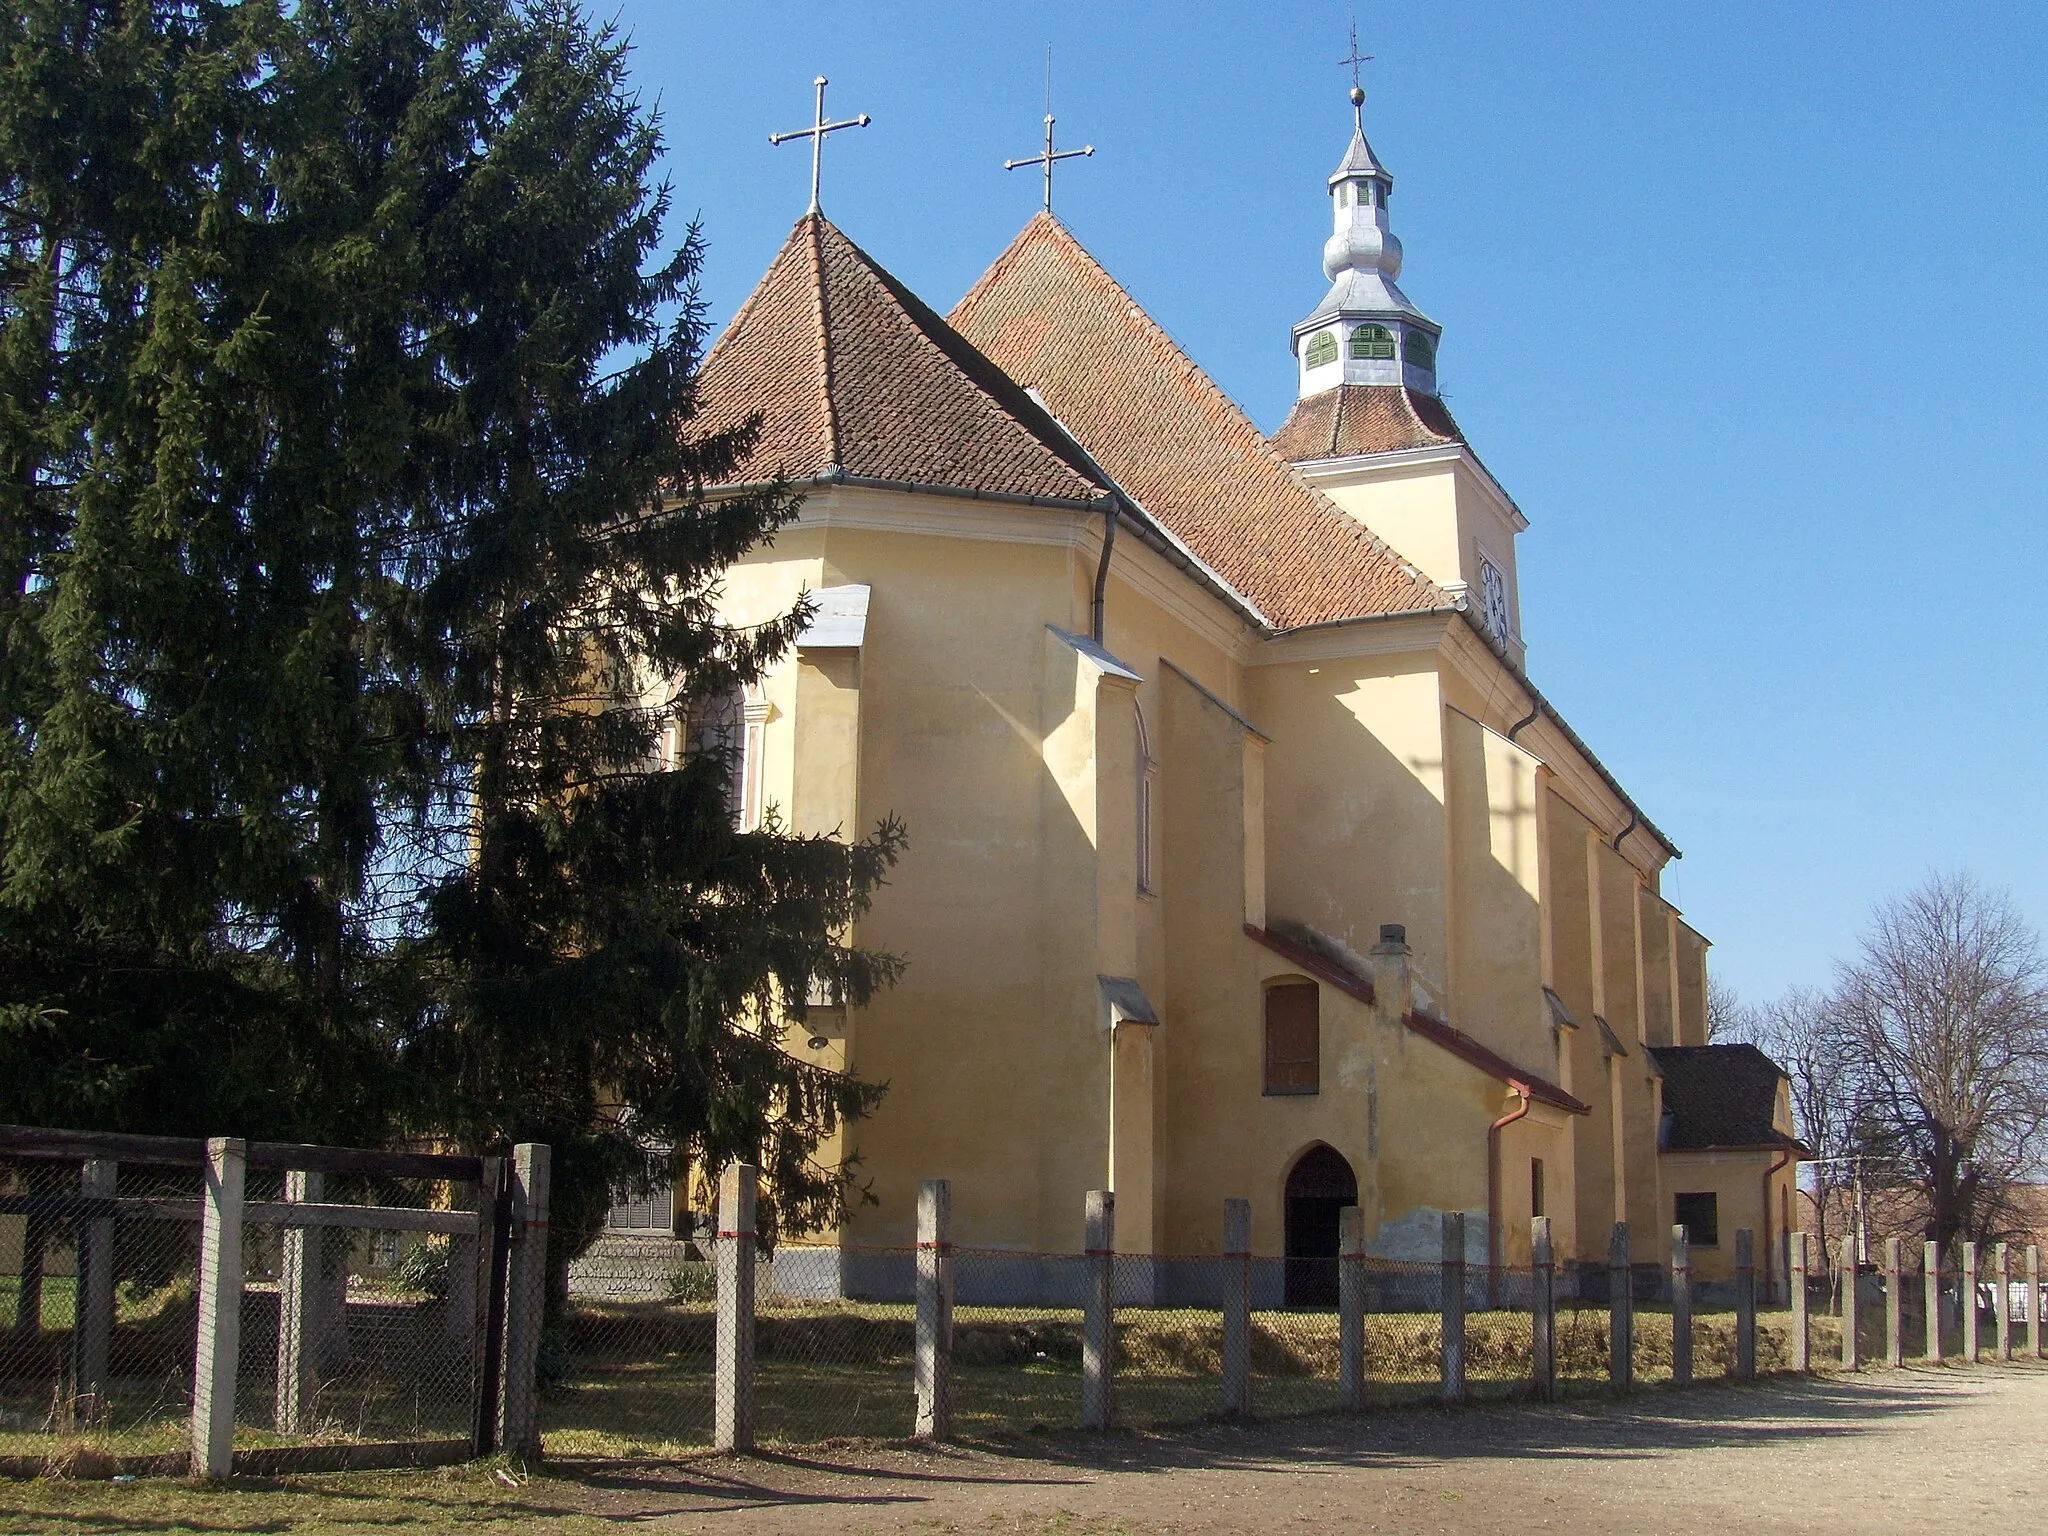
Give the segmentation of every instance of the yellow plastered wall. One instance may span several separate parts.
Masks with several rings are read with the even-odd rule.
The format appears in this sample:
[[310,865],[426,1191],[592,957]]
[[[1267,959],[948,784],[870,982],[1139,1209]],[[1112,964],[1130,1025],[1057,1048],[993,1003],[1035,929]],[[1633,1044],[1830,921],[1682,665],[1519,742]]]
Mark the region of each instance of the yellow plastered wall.
[[1266,762],[1267,905],[1271,919],[1303,922],[1362,953],[1375,943],[1381,923],[1402,923],[1415,954],[1415,973],[1429,1003],[1440,1010],[1447,985],[1448,930],[1443,717],[1434,654],[1402,654],[1256,667],[1249,672],[1251,715],[1277,744]]
[[1678,1045],[1673,982],[1671,908],[1646,886],[1639,890],[1643,1021],[1648,1043],[1653,1046]]
[[1557,1069],[1548,1008],[1541,994],[1543,982],[1537,759],[1458,709],[1445,710],[1446,775],[1451,849],[1451,908],[1453,932],[1448,969],[1449,1016],[1468,1033],[1527,1069],[1551,1077]]
[[1782,1163],[1782,1154],[1768,1148],[1666,1151],[1662,1156],[1666,1194],[1654,1257],[1666,1258],[1671,1228],[1676,1224],[1677,1196],[1683,1193],[1715,1193],[1720,1241],[1715,1246],[1690,1245],[1690,1259],[1695,1280],[1731,1281],[1736,1275],[1736,1231],[1745,1227],[1753,1233],[1755,1261],[1760,1286],[1768,1279],[1773,1297],[1784,1296],[1784,1235],[1780,1211],[1789,1205],[1794,1183],[1794,1164]]
[[1706,1012],[1707,941],[1681,919],[1676,928],[1674,943],[1679,1025],[1682,1045],[1702,1045],[1708,1043]]

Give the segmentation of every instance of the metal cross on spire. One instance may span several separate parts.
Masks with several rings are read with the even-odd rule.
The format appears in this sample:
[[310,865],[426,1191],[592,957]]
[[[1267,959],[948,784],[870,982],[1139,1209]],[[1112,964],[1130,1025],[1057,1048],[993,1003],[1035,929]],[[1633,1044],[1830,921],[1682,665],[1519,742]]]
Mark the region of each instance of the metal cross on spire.
[[820,213],[820,185],[822,145],[827,134],[841,129],[869,126],[871,118],[863,113],[854,118],[828,123],[825,114],[825,91],[829,80],[821,74],[815,78],[816,100],[814,123],[810,128],[770,134],[772,146],[794,139],[811,138],[812,146],[810,214]]
[[1051,109],[1051,47],[1047,46],[1046,89],[1047,109],[1044,117],[1045,145],[1041,154],[1025,158],[1006,160],[1003,167],[1006,171],[1032,165],[1042,165],[1044,173],[1044,209],[1050,213],[1052,206],[1053,168],[1056,162],[1070,158],[1093,156],[1094,150],[1092,144],[1073,150],[1056,150],[1054,134],[1055,117]]
[[1350,48],[1347,57],[1338,61],[1340,65],[1349,67],[1353,78],[1353,85],[1350,96],[1357,125],[1362,133],[1362,108],[1364,97],[1359,68],[1363,63],[1372,61],[1375,56],[1360,54],[1358,46],[1355,12],[1350,21]]

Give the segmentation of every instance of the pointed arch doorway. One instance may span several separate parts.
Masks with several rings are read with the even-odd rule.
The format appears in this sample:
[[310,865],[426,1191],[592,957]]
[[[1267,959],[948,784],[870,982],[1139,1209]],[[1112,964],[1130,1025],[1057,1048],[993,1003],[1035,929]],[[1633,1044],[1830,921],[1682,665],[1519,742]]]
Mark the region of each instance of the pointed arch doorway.
[[1357,1180],[1349,1162],[1327,1145],[1317,1144],[1303,1153],[1288,1174],[1285,1192],[1285,1248],[1284,1301],[1288,1307],[1334,1307],[1338,1299],[1338,1269],[1340,1214],[1345,1207],[1358,1204]]

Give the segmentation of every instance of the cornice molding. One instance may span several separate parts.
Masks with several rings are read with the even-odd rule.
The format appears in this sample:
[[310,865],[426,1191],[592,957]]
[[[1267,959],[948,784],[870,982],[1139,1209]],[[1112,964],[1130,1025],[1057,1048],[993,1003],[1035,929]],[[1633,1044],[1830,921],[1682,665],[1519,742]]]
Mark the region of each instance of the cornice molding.
[[993,542],[1079,548],[1087,524],[1100,521],[1100,513],[1023,503],[955,498],[943,492],[910,493],[846,484],[831,484],[807,494],[797,517],[787,527],[800,530],[842,528],[861,531],[914,534]]
[[1259,643],[1245,660],[1247,665],[1256,666],[1332,660],[1350,656],[1374,656],[1408,652],[1425,653],[1437,651],[1453,616],[1452,610],[1440,609],[1367,618],[1288,631]]
[[1398,477],[1405,471],[1447,464],[1470,475],[1481,495],[1512,530],[1519,533],[1529,526],[1528,518],[1468,445],[1454,443],[1369,454],[1339,456],[1295,462],[1294,469],[1313,484],[1359,484]]

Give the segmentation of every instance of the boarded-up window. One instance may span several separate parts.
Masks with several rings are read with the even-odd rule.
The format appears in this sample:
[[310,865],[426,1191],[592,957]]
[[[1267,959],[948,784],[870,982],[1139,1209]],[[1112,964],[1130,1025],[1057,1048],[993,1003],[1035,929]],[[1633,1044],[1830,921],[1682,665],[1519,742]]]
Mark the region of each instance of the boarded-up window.
[[1268,986],[1265,992],[1265,1093],[1269,1095],[1312,1094],[1319,1092],[1319,1029],[1318,988],[1314,982],[1284,982]]

